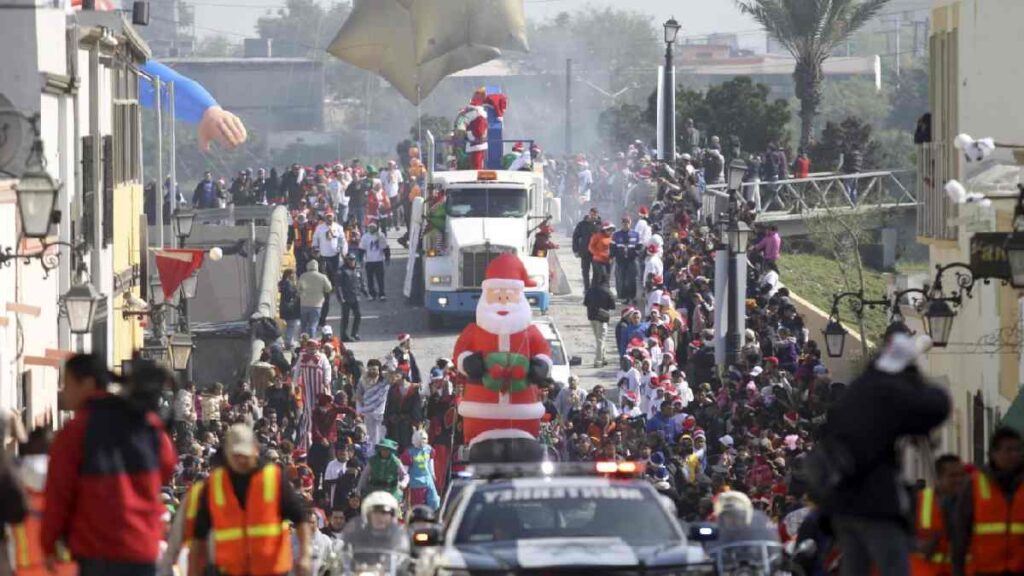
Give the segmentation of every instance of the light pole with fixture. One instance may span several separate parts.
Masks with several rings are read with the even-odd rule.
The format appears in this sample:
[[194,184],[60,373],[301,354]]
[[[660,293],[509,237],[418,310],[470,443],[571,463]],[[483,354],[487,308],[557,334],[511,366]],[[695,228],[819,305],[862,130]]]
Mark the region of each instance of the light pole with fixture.
[[61,298],[59,304],[60,315],[67,318],[70,332],[77,335],[85,334],[91,332],[97,308],[103,297],[88,280],[84,273],[80,273],[78,282],[70,288]]
[[741,283],[745,285],[747,263],[746,258],[746,250],[751,232],[749,225],[740,219],[738,188],[742,181],[743,171],[734,170],[731,164],[729,175],[729,203],[727,211],[719,221],[719,236],[720,248],[717,255],[727,254],[727,320],[725,337],[724,366],[734,365],[739,362],[746,325],[746,316],[744,307],[745,291],[741,289]]
[[676,146],[675,123],[675,77],[673,63],[673,47],[681,26],[673,17],[664,23],[664,39],[666,46],[665,59],[663,72],[662,107],[662,143],[659,152],[662,161],[674,162]]

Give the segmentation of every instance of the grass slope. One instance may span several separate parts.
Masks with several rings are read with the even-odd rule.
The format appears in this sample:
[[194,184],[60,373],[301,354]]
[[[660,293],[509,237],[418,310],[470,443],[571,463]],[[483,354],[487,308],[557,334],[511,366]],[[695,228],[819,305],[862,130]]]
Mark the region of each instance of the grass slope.
[[[823,256],[808,254],[788,253],[784,251],[779,262],[781,281],[792,292],[826,312],[830,311],[834,294],[848,290],[856,291],[857,274],[855,269],[847,271],[851,284],[847,288],[839,265],[833,260]],[[877,342],[888,325],[888,312],[878,309],[866,309],[865,314],[865,331],[869,340]],[[864,273],[864,296],[869,299],[881,299],[885,295],[886,283],[880,272],[865,268]],[[858,324],[856,315],[848,308],[848,299],[841,305],[840,312],[843,323],[853,329],[857,329]]]

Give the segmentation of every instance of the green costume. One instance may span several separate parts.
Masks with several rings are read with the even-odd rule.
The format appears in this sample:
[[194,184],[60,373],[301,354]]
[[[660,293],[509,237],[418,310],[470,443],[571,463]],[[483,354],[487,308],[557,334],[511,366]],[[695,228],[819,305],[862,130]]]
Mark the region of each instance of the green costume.
[[370,459],[368,465],[370,469],[365,496],[370,493],[378,491],[390,492],[400,502],[402,498],[402,491],[399,486],[399,470],[402,464],[396,454],[398,448],[397,443],[389,439],[385,439],[377,444],[377,448],[388,448],[391,452],[387,458],[382,457],[378,449]]

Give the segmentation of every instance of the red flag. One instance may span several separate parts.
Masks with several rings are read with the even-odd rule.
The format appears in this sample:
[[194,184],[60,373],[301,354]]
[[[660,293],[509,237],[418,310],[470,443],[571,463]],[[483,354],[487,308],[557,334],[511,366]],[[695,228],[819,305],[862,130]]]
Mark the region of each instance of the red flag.
[[200,249],[163,249],[154,251],[154,259],[160,279],[165,301],[170,301],[184,280],[191,276],[202,264],[205,251]]

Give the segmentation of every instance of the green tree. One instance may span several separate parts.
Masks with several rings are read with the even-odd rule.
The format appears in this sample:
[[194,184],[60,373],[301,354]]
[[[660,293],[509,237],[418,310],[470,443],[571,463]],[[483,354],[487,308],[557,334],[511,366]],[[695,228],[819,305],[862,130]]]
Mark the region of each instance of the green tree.
[[654,127],[648,120],[645,109],[639,106],[631,104],[623,104],[607,109],[601,113],[598,119],[598,129],[603,143],[615,150],[623,150],[631,143],[638,139],[645,141],[649,139]]
[[[744,149],[763,150],[770,141],[784,146],[790,140],[786,126],[790,116],[789,103],[783,100],[768,101],[770,90],[766,85],[753,82],[750,77],[740,76],[708,89],[706,93],[679,87],[676,94],[677,135],[681,144],[682,134],[680,128],[686,118],[693,119],[695,126],[708,138],[716,134],[721,138],[724,146],[728,136],[738,136]],[[657,116],[657,96],[653,93],[648,99],[648,106],[645,117],[653,126]]]
[[412,126],[409,131],[410,137],[413,142],[420,141],[420,128],[421,126],[424,140],[428,130],[431,132],[436,140],[444,139],[453,130],[453,122],[446,117],[424,114],[420,117],[420,121]]
[[822,100],[823,64],[831,55],[833,49],[870,20],[889,0],[735,0],[740,9],[760,23],[768,33],[783,45],[795,58],[796,64],[793,75],[796,94],[801,103],[800,117],[801,125],[800,144],[805,147],[810,143],[813,132],[814,121]]
[[851,116],[859,118],[873,126],[883,126],[890,114],[890,104],[889,93],[877,91],[873,80],[865,78],[852,78],[841,80],[826,80],[823,84],[823,94],[818,121],[838,123]]
[[705,97],[705,105],[711,116],[711,120],[707,126],[707,136],[719,135],[724,143],[729,136],[737,135],[745,149],[764,150],[771,141],[784,146],[788,140],[786,125],[790,116],[789,105],[785,100],[779,99],[772,102],[768,101],[769,88],[762,84],[756,84],[748,77],[737,77],[725,83],[709,88]]
[[872,139],[872,127],[859,118],[849,117],[839,123],[833,122],[828,122],[822,131],[820,139],[809,147],[809,154],[817,169],[824,170],[834,169],[839,163],[840,155],[847,156],[854,150],[859,150],[863,160],[863,169],[881,168],[880,163],[879,144]]

